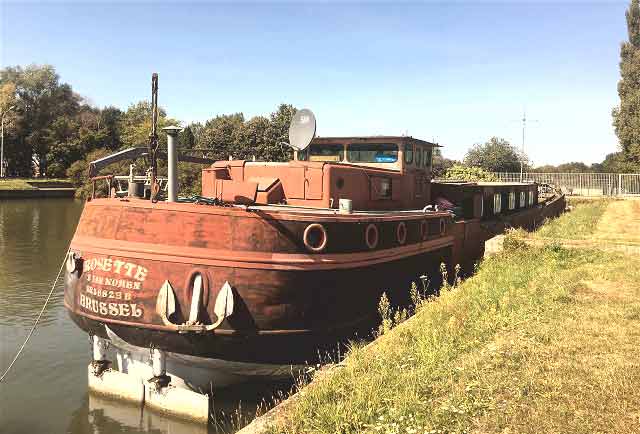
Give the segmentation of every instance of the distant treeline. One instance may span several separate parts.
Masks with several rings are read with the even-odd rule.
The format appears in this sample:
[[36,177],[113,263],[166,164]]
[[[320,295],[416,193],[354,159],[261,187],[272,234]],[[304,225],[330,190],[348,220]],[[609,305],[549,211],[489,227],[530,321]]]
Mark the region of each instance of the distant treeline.
[[[92,105],[83,97],[74,92],[69,84],[61,83],[58,75],[53,67],[48,65],[33,65],[26,67],[8,67],[0,70],[0,112],[4,114],[5,128],[5,162],[8,176],[31,177],[37,172],[40,176],[57,177],[69,176],[80,179],[80,172],[87,167],[87,162],[112,152],[129,147],[147,145],[151,128],[151,107],[149,101],[141,101],[130,106],[124,111],[112,106],[99,108]],[[181,148],[208,149],[201,154],[214,158],[225,159],[231,154],[236,158],[253,158],[280,161],[290,158],[291,149],[280,144],[288,140],[288,125],[296,109],[292,105],[281,104],[269,117],[257,116],[247,120],[242,113],[217,116],[203,123],[190,123],[181,133]],[[160,109],[158,127],[181,124],[178,119],[168,117],[164,109]],[[166,146],[166,136],[160,133],[160,146]]]

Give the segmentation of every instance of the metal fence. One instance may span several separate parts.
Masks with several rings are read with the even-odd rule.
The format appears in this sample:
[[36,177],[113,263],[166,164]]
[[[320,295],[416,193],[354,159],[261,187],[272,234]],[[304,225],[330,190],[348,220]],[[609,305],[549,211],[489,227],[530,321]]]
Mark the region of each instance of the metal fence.
[[506,182],[520,182],[521,180],[552,184],[561,189],[566,195],[585,196],[640,196],[640,173],[630,174],[604,173],[543,173],[525,172],[522,177],[520,173],[497,172],[493,174],[501,181]]

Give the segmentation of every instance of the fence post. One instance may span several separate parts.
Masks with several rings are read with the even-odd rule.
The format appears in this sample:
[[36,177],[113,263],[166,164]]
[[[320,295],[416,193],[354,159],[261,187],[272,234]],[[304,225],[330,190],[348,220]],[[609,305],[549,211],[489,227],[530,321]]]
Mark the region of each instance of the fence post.
[[619,196],[622,195],[622,174],[618,174],[618,194]]

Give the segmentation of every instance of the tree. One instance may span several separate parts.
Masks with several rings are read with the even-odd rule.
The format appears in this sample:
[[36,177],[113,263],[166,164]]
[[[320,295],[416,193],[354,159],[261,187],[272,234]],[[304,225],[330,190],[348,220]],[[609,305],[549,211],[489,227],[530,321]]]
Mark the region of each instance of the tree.
[[289,104],[280,104],[277,110],[270,115],[269,124],[265,132],[263,144],[261,151],[261,158],[273,161],[289,161],[292,157],[293,153],[291,148],[282,144],[283,142],[288,143],[288,132],[290,123],[297,110],[295,107]]
[[442,154],[439,148],[434,148],[433,157],[432,170],[434,178],[439,178],[444,176],[445,172],[450,168],[459,163],[458,161],[446,158]]
[[[147,146],[149,142],[149,135],[151,131],[152,117],[152,109],[150,101],[140,101],[140,102],[130,105],[126,112],[120,117],[119,128],[120,133],[119,137],[121,147],[123,148]],[[158,112],[157,131],[160,147],[166,148],[166,135],[162,130],[162,128],[173,125],[178,125],[179,121],[168,117],[165,110],[159,107]]]
[[197,148],[210,148],[214,151],[207,153],[210,157],[218,159],[226,159],[230,156],[234,158],[242,158],[236,151],[238,151],[236,144],[234,142],[234,138],[244,122],[244,116],[241,112],[229,115],[220,115],[210,120],[206,121],[199,138],[199,142]]
[[[479,167],[491,172],[520,172],[520,158],[515,148],[507,141],[501,138],[493,137],[484,144],[475,144],[467,153],[464,160],[464,165],[475,167]],[[525,161],[527,157],[523,157]]]
[[621,78],[618,84],[618,92],[620,99],[620,105],[613,110],[613,124],[626,160],[640,164],[640,0],[632,0],[626,13],[626,18],[628,30],[628,40],[621,45],[620,56],[620,68]]
[[121,134],[119,126],[122,121],[123,113],[120,109],[110,106],[103,109],[100,114],[100,127],[105,130],[105,137],[104,146],[110,150],[116,150],[122,146],[120,135]]
[[622,152],[613,153],[607,154],[603,162],[600,164],[602,172],[615,173],[630,173],[638,171],[638,166],[634,162],[627,160]]
[[475,182],[480,181],[498,181],[497,177],[481,167],[472,167],[456,164],[444,171],[443,179],[451,180]]
[[7,84],[12,85],[15,90],[16,111],[17,119],[14,133],[5,140],[6,151],[5,155],[10,167],[10,172],[24,176],[31,176],[33,166],[39,167],[41,173],[46,173],[47,155],[51,146],[56,145],[52,140],[56,137],[57,131],[50,131],[57,119],[61,117],[73,117],[78,113],[81,98],[71,90],[71,86],[59,82],[59,78],[52,66],[48,65],[31,65],[25,68],[19,67],[10,67],[0,70],[0,85],[4,89]]

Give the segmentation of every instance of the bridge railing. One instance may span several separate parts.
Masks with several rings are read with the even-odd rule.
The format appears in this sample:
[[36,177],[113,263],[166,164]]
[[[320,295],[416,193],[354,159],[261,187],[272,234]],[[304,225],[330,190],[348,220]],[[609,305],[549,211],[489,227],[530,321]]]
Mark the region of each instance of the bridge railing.
[[498,172],[493,173],[500,181],[507,182],[533,181],[540,183],[547,183],[552,184],[559,188],[567,195],[582,196],[640,196],[640,173],[629,174],[617,173],[547,173],[525,172],[522,177],[520,173]]

